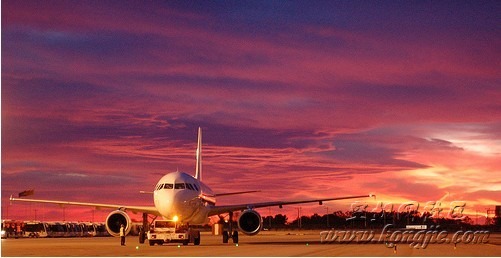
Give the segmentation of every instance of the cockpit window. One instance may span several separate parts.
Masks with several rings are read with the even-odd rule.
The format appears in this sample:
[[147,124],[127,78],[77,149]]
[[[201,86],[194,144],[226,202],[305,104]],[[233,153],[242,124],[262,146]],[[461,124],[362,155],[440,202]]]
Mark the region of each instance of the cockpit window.
[[194,190],[193,186],[191,185],[193,184],[186,183],[186,188],[191,189],[189,190]]
[[164,184],[163,189],[173,189],[173,184],[169,184],[168,183]]
[[174,185],[175,189],[185,189],[185,184],[183,183],[177,183]]
[[199,189],[197,185],[195,184],[193,184],[193,185],[197,192],[198,190],[199,192]]

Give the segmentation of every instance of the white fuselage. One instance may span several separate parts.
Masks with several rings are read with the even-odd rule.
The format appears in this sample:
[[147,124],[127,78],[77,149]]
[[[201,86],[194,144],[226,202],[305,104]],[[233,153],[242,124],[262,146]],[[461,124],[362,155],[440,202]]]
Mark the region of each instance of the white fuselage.
[[215,203],[214,195],[211,189],[200,181],[192,176],[183,172],[172,172],[162,177],[158,182],[154,191],[154,204],[160,214],[166,219],[173,219],[176,215],[181,223],[198,224],[202,224],[207,223],[209,210]]

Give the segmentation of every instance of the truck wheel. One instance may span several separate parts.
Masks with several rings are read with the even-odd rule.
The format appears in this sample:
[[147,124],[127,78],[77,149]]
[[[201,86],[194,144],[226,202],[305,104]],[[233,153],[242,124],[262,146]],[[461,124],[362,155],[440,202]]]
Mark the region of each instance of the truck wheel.
[[229,235],[228,236],[228,231],[223,231],[223,235],[222,233],[223,237],[223,243],[228,243]]
[[149,243],[150,246],[154,246],[155,242],[150,240]]
[[234,231],[232,237],[233,243],[236,243],[234,244],[238,243],[238,231]]

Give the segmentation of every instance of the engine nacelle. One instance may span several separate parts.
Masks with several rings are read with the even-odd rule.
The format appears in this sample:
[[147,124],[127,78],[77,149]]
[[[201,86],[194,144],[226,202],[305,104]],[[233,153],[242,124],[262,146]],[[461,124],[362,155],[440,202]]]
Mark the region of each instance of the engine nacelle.
[[105,226],[106,224],[106,229],[110,235],[114,236],[115,237],[120,236],[120,226],[123,224],[125,228],[125,235],[126,235],[130,232],[132,223],[130,218],[126,212],[119,210],[117,210],[112,212],[107,216]]
[[241,213],[241,214],[238,219],[238,226],[240,230],[244,233],[248,235],[254,235],[258,233],[261,229],[262,227],[262,218],[259,213],[254,210],[246,210]]

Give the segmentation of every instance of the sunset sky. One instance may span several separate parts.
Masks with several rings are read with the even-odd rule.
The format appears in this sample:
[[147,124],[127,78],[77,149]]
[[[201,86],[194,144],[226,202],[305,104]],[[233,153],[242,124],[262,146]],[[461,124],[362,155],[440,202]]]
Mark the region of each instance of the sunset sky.
[[[483,214],[501,201],[501,1],[124,1],[2,1],[2,71],[1,89],[2,169],[1,174],[2,218],[33,219],[63,220],[63,209],[55,205],[9,205],[8,197],[27,189],[36,189],[33,198],[120,204],[154,205],[151,195],[138,194],[140,190],[151,191],[162,175],[178,170],[194,174],[197,127],[202,126],[204,155],[203,180],[217,192],[259,190],[263,192],[218,199],[218,204],[356,195],[375,193],[378,199],[366,199],[372,209],[379,202],[399,204],[409,201],[426,202],[442,199],[446,210],[451,201],[465,201],[467,214]],[[104,220],[109,211],[93,211],[88,208],[67,207],[64,211],[65,220]],[[351,208],[348,201],[302,206],[304,215]],[[298,205],[260,209],[262,215],[284,213],[293,221]]]

